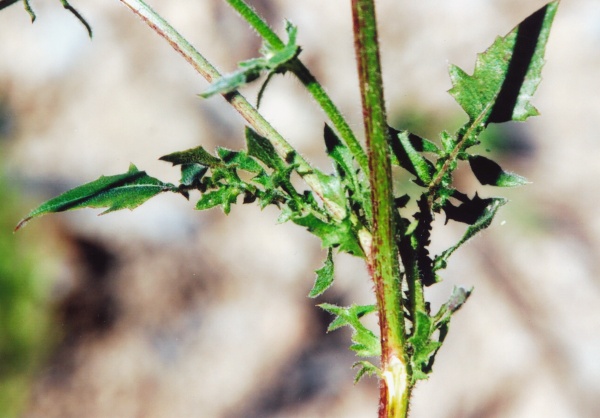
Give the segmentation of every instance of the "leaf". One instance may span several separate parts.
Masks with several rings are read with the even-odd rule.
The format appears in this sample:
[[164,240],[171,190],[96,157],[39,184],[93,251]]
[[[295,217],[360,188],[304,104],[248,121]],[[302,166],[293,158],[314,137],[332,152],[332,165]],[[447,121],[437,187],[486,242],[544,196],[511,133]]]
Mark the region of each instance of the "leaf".
[[423,145],[423,141],[421,138],[411,140],[411,137],[419,138],[414,134],[410,134],[406,131],[401,132],[391,129],[391,133],[392,137],[391,142],[392,151],[398,160],[399,165],[417,177],[417,184],[425,186],[431,182],[435,169],[432,163],[420,154],[412,143]]
[[381,370],[370,362],[363,360],[361,361],[355,362],[351,368],[360,367],[360,369],[355,377],[354,382],[355,384],[359,382],[361,378],[365,376],[365,375],[370,376],[376,375],[381,377]]
[[315,298],[323,293],[333,284],[334,278],[334,265],[332,255],[332,248],[328,248],[328,254],[323,267],[315,271],[317,275],[317,277],[314,285],[308,296],[311,298]]
[[452,246],[436,257],[433,263],[433,272],[445,268],[447,264],[447,260],[452,254],[456,250],[467,241],[479,232],[490,226],[498,210],[502,205],[506,204],[507,200],[503,198],[496,198],[480,199],[477,195],[472,199],[479,205],[485,204],[478,216],[468,228],[463,236],[456,245]]
[[259,174],[263,174],[264,170],[260,164],[253,158],[249,156],[243,151],[234,151],[219,147],[217,149],[217,153],[221,159],[226,165],[230,166],[234,166],[242,170],[252,173]]
[[336,317],[329,327],[328,332],[339,328],[343,326],[349,326],[353,329],[352,340],[353,344],[349,348],[355,352],[357,356],[366,357],[378,357],[381,353],[381,348],[379,338],[373,332],[368,329],[360,322],[360,318],[368,313],[376,311],[376,307],[373,305],[360,306],[362,305],[353,305],[349,307],[342,307],[326,303],[317,305],[329,313],[336,315]]
[[196,205],[196,210],[204,210],[212,208],[219,205],[223,205],[223,210],[225,214],[230,214],[231,204],[236,203],[238,197],[243,191],[234,186],[226,185],[222,185],[219,189],[204,193]]
[[349,183],[354,187],[358,188],[358,182],[356,179],[353,157],[348,147],[344,145],[331,128],[325,123],[324,136],[327,153],[335,163],[338,171],[342,177],[348,177],[353,180]]
[[199,164],[181,164],[181,178],[180,182],[182,186],[193,188],[199,187],[200,181],[209,169],[207,167]]
[[208,152],[201,146],[184,151],[176,152],[160,157],[159,160],[170,162],[174,165],[189,164],[199,164],[211,168],[215,168],[222,167],[223,165],[222,161]]
[[529,183],[525,178],[517,174],[505,171],[494,161],[485,157],[477,155],[471,155],[469,158],[469,164],[477,180],[483,185],[491,185],[501,187],[513,187],[523,185]]
[[[216,94],[226,94],[232,92],[249,83],[259,78],[263,72],[268,72],[269,76],[276,73],[284,73],[287,71],[289,62],[296,58],[301,51],[300,47],[296,43],[297,28],[289,22],[286,22],[286,29],[288,36],[288,43],[281,48],[277,48],[267,43],[263,45],[260,51],[263,55],[262,57],[250,59],[239,63],[239,67],[236,71],[225,75],[213,82],[205,92],[199,95],[204,99]],[[259,95],[259,99],[266,85],[266,82]]]
[[479,125],[486,125],[493,122],[503,122],[511,120],[522,121],[539,113],[529,102],[541,79],[541,70],[544,63],[543,57],[551,25],[558,6],[558,1],[553,1],[535,12],[504,37],[498,37],[492,46],[486,51],[478,55],[473,75],[470,76],[456,66],[450,66],[450,74],[453,86],[449,92],[467,113],[471,121]]
[[286,168],[284,161],[280,158],[275,149],[269,140],[255,132],[255,131],[248,127],[246,129],[246,138],[248,153],[249,155],[258,159],[270,168],[277,170],[282,170]]
[[164,183],[157,179],[147,175],[145,171],[139,171],[135,165],[131,164],[128,171],[124,174],[109,176],[102,176],[98,179],[70,190],[44,203],[29,213],[16,227],[15,231],[21,228],[31,219],[46,214],[82,208],[108,208],[102,214],[123,209],[133,209],[142,204],[157,194],[167,191],[177,192],[177,188],[172,184]]
[[432,336],[436,329],[432,320],[425,312],[417,311],[415,318],[412,336],[408,339],[408,343],[412,346],[413,350],[410,356],[413,374],[412,377],[413,381],[427,378],[432,366],[435,355],[441,344],[439,341],[433,341]]
[[298,217],[293,217],[292,221],[298,225],[306,227],[309,231],[321,239],[323,248],[338,247],[339,251],[347,252],[358,257],[364,257],[364,253],[352,226],[350,220],[346,218],[340,222],[333,222],[335,221],[326,222],[318,218],[313,213]]

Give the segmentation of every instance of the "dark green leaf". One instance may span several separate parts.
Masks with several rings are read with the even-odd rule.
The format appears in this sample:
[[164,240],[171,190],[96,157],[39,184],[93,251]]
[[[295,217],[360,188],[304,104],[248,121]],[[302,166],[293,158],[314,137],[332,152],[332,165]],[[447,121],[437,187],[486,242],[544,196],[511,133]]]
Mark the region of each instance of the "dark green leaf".
[[238,197],[243,191],[234,186],[222,185],[219,189],[212,191],[203,194],[201,198],[196,205],[196,210],[204,210],[212,208],[219,205],[222,205],[224,213],[229,215],[231,204],[236,203]]
[[277,170],[282,170],[286,168],[286,165],[277,153],[271,142],[264,137],[260,135],[250,128],[246,127],[246,138],[248,153],[249,155],[258,159],[270,168]]
[[413,140],[409,139],[414,135],[404,131],[401,132],[391,129],[391,147],[401,167],[418,177],[416,182],[424,187],[431,182],[435,169],[432,163],[420,154],[413,145],[413,142],[418,144],[423,145],[423,139],[417,139]]
[[209,169],[207,167],[199,164],[181,164],[181,178],[180,182],[182,186],[191,187],[198,187],[202,178],[206,173]]
[[98,179],[70,190],[44,203],[32,211],[17,226],[15,231],[24,226],[30,219],[46,214],[82,208],[107,208],[102,214],[123,209],[133,209],[159,193],[167,191],[178,191],[173,184],[164,183],[157,179],[149,176],[143,171],[139,171],[132,163],[127,173],[110,176],[102,176]]
[[551,25],[558,5],[558,0],[548,4],[530,16],[503,38],[499,37],[489,49],[478,56],[474,72],[471,77],[456,66],[451,66],[450,71],[453,87],[449,92],[457,101],[469,116],[471,121],[479,125],[485,125],[492,122],[502,122],[512,120],[521,121],[538,114],[537,110],[529,103],[541,79],[541,71],[544,61],[543,56]]
[[314,298],[320,295],[332,285],[334,280],[334,266],[332,252],[332,248],[328,248],[328,254],[323,267],[315,271],[317,275],[317,277],[314,285],[308,296],[311,298]]
[[224,166],[222,162],[223,161],[207,152],[202,146],[179,152],[176,152],[160,157],[160,160],[170,162],[174,165],[187,164],[199,164],[211,168],[216,168]]
[[[351,153],[347,146],[344,145],[330,127],[326,123],[324,130],[324,137],[326,146],[327,154],[333,159],[337,166],[341,176],[355,179],[355,174],[354,161]],[[358,182],[357,180],[352,180],[350,184],[353,186],[357,186]]]
[[256,160],[249,156],[243,151],[234,151],[219,147],[217,150],[217,153],[224,163],[229,166],[234,166],[240,169],[251,173],[260,174],[264,173],[264,170],[261,166]]
[[482,185],[491,185],[501,187],[513,187],[527,184],[528,182],[525,178],[517,174],[504,171],[496,162],[485,157],[477,155],[471,155],[469,158],[469,164],[475,176]]

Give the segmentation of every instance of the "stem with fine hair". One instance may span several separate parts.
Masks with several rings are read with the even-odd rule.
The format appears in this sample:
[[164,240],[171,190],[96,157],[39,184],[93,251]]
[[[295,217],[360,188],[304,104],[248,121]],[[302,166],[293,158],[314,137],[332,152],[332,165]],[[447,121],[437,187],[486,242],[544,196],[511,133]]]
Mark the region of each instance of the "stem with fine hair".
[[[338,219],[343,219],[346,210],[336,203],[324,197],[323,186],[311,166],[256,109],[245,97],[235,90],[222,96],[229,102],[256,132],[270,141],[280,156],[296,166],[296,170],[302,177],[310,188],[321,198],[331,214]],[[164,19],[142,0],[119,0],[144,21],[149,26],[162,37],[191,64],[193,68],[209,82],[213,82],[221,77],[219,71]]]
[[[290,64],[290,69],[306,88],[328,117],[336,130],[348,147],[362,170],[366,175],[368,172],[368,161],[365,153],[354,133],[337,107],[333,102],[323,87],[316,79],[307,67],[296,57]],[[285,44],[263,19],[243,0],[226,0],[256,31],[267,43],[276,48],[283,48]]]
[[385,108],[374,2],[373,0],[352,0],[352,8],[355,48],[359,78],[370,172],[369,179],[371,187],[372,217],[372,251],[367,261],[374,284],[378,304],[381,346],[381,369],[379,418],[406,417],[410,392],[409,366],[405,346],[405,330],[398,253],[394,230],[394,208],[393,204],[391,166],[389,151],[389,132]]

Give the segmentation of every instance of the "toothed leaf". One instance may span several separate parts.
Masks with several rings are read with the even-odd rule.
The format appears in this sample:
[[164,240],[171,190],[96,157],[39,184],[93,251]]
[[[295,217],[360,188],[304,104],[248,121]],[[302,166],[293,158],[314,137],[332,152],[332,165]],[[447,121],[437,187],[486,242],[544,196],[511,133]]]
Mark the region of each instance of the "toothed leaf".
[[332,252],[332,248],[329,248],[327,257],[324,264],[320,269],[316,270],[317,277],[314,285],[308,296],[311,298],[314,298],[320,295],[324,292],[333,284],[334,278],[334,266]]
[[544,63],[543,57],[551,26],[558,4],[558,0],[548,4],[530,16],[504,37],[499,37],[487,51],[478,55],[473,76],[469,75],[456,66],[450,66],[450,73],[453,86],[449,92],[467,113],[470,119],[480,125],[486,125],[491,122],[522,121],[539,113],[531,104],[530,100],[541,79],[541,70]]

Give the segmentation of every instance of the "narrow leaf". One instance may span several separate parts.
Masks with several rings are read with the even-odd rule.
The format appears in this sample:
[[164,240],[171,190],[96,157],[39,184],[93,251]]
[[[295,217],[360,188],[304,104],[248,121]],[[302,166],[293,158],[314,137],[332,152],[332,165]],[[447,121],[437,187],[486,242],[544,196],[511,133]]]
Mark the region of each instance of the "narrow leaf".
[[145,171],[140,171],[132,163],[127,173],[110,176],[103,176],[92,182],[76,187],[44,203],[29,213],[27,217],[20,221],[15,230],[22,228],[32,218],[46,214],[82,208],[108,208],[102,214],[123,209],[133,209],[159,193],[167,191],[178,191],[173,184],[164,183],[157,179],[147,175]]
[[490,226],[499,208],[507,202],[506,199],[500,198],[490,198],[488,199],[480,199],[481,201],[486,202],[486,206],[479,216],[467,229],[465,233],[458,243],[448,249],[438,256],[436,256],[433,265],[433,272],[446,267],[448,258],[461,246],[471,238],[484,229]]
[[440,347],[441,343],[432,339],[432,335],[436,330],[432,320],[425,312],[417,311],[414,322],[414,327],[412,335],[408,340],[413,349],[410,357],[413,373],[412,377],[413,381],[427,378],[432,366],[435,354]]
[[523,185],[529,183],[525,178],[517,174],[505,171],[494,161],[485,157],[477,155],[471,155],[469,158],[469,164],[477,180],[483,185],[491,185],[501,187],[513,187]]
[[487,51],[478,55],[474,72],[472,77],[456,66],[450,66],[450,73],[453,86],[449,92],[467,113],[471,121],[483,126],[491,122],[522,121],[539,113],[529,102],[541,79],[541,70],[544,63],[543,57],[551,25],[558,6],[558,0],[546,5],[530,16],[504,37],[499,37]]
[[400,132],[392,129],[392,140],[391,147],[401,167],[418,177],[417,178],[417,183],[424,186],[431,182],[435,169],[432,163],[420,154],[413,145],[413,141],[422,146],[423,142],[419,140],[411,140],[410,137],[414,135],[404,131]]
[[285,162],[280,158],[272,144],[264,137],[260,135],[250,128],[246,127],[246,138],[248,153],[248,155],[255,157],[269,167],[269,168],[282,170],[285,169]]
[[332,254],[332,248],[328,248],[328,254],[323,267],[315,271],[317,275],[317,277],[314,285],[308,296],[311,298],[314,298],[320,295],[332,285],[334,280],[334,266]]
[[373,375],[380,376],[381,374],[381,370],[370,362],[365,360],[355,362],[351,368],[360,367],[360,369],[355,377],[354,382],[355,384],[359,382],[362,377],[367,376],[375,376]]
[[216,168],[224,166],[222,162],[223,161],[207,152],[202,146],[179,152],[176,152],[160,157],[159,160],[170,162],[174,165],[187,164],[199,164],[211,168]]

